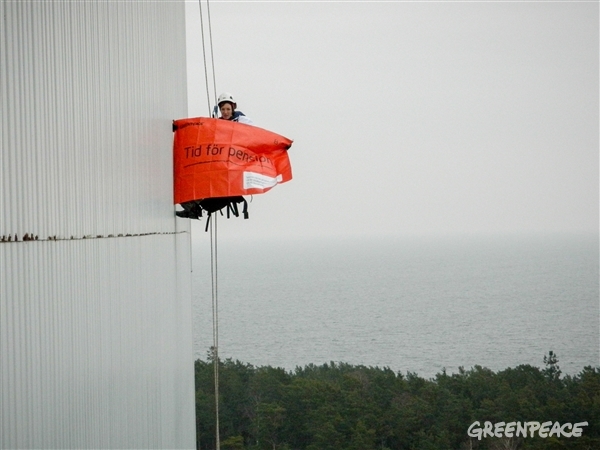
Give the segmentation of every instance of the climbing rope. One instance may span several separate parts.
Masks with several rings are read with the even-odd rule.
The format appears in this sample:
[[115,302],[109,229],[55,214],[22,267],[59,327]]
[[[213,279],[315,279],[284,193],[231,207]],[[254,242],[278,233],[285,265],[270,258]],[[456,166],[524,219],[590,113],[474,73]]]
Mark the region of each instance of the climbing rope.
[[[212,32],[209,0],[206,0],[207,6],[207,14],[209,34],[210,47],[211,57],[211,63],[213,75],[213,84],[214,104],[217,105],[217,97],[216,80],[215,71],[214,54],[213,47]],[[210,105],[209,107],[209,114],[210,112]]]
[[216,429],[215,433],[216,443],[216,449],[220,450],[219,414],[219,365],[218,340],[219,336],[218,331],[218,263],[217,232],[217,214],[211,222],[210,229],[211,251],[211,289],[212,307],[213,329],[213,362],[214,380],[215,402],[215,423]]
[[[209,116],[211,112],[211,106],[209,88],[209,84],[208,68],[205,42],[204,21],[202,9],[202,0],[199,0],[200,18],[202,45],[203,58],[205,78],[206,94]],[[209,0],[206,0],[207,14],[208,29],[210,49],[210,54],[212,73],[214,105],[216,104],[217,98],[216,82],[214,57],[210,11],[210,5]]]
[[[210,223],[211,257],[211,290],[213,338],[213,350],[212,354],[213,360],[215,407],[215,434],[216,450],[220,450],[219,411],[219,366],[218,301],[218,265],[217,228],[217,214]],[[201,32],[206,91],[208,110],[208,116],[211,116],[211,105],[209,87],[208,67],[205,41],[204,22],[202,8],[202,0],[199,0]],[[215,68],[209,0],[206,0],[208,29],[210,48],[214,102],[216,105],[217,98]]]

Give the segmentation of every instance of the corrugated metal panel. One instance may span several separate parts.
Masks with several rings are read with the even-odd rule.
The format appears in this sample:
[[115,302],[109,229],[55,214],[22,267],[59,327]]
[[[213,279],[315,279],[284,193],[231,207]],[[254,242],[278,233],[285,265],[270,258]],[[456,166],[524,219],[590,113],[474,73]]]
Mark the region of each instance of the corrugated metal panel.
[[64,238],[124,233],[169,232],[173,230],[173,217],[163,213],[172,205],[172,180],[163,174],[172,166],[171,120],[186,115],[185,27],[183,2],[12,2],[3,2],[3,24],[1,72],[2,94],[2,212],[0,230],[7,233],[32,233],[41,237],[56,236]]
[[0,448],[195,448],[189,223],[174,218],[172,187],[171,120],[186,115],[185,23],[183,2],[67,2],[3,1],[0,34],[1,165],[0,170],[0,240],[0,258]]
[[125,238],[30,243],[24,242],[1,246],[2,266],[13,268],[10,276],[3,276],[0,293],[2,297],[2,324],[0,331],[2,362],[2,431],[0,439],[3,448],[177,448],[194,446],[193,393],[191,346],[191,333],[185,324],[190,321],[189,292],[178,292],[178,272],[186,269],[169,263],[177,258],[176,251],[187,246],[187,236],[179,234]]

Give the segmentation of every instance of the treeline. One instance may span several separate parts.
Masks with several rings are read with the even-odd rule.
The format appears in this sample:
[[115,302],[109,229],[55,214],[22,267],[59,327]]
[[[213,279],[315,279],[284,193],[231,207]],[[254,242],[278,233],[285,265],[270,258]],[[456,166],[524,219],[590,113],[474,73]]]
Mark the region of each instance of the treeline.
[[[369,367],[338,363],[300,367],[293,371],[270,367],[258,367],[229,359],[219,362],[220,395],[219,410],[221,449],[318,450],[372,450],[521,449],[600,449],[600,368],[586,367],[576,376],[562,376],[556,355],[551,352],[544,359],[545,367],[541,369],[530,365],[522,365],[497,372],[479,366],[450,375],[444,371],[427,380],[413,373],[397,373],[388,368]],[[197,433],[197,449],[215,449],[214,365],[210,354],[206,361],[195,361]],[[555,431],[545,438],[535,432],[533,437],[502,432],[502,422],[536,422],[552,422]],[[472,430],[483,429],[485,422],[501,427],[499,437],[486,433],[479,440]],[[573,428],[567,424],[587,422],[580,437],[565,437]],[[558,431],[558,426],[563,426],[564,436]]]

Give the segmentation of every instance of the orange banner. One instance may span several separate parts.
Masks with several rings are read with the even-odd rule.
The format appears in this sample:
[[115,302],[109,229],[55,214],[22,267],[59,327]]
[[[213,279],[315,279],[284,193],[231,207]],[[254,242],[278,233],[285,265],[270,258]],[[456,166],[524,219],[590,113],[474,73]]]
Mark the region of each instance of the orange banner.
[[265,193],[276,185],[290,180],[292,176],[287,150],[291,147],[292,140],[266,130],[250,125],[225,120],[201,117],[184,119],[174,121],[174,200],[176,204],[205,198],[224,197]]

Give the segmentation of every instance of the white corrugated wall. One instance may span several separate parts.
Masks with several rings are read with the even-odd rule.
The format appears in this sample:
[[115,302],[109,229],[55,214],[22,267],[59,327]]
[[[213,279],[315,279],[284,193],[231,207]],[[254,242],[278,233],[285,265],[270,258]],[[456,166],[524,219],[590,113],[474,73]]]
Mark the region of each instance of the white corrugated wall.
[[192,344],[189,222],[174,217],[171,120],[187,115],[184,1],[1,1],[0,42],[1,163],[0,178],[0,448],[195,448],[194,389]]

